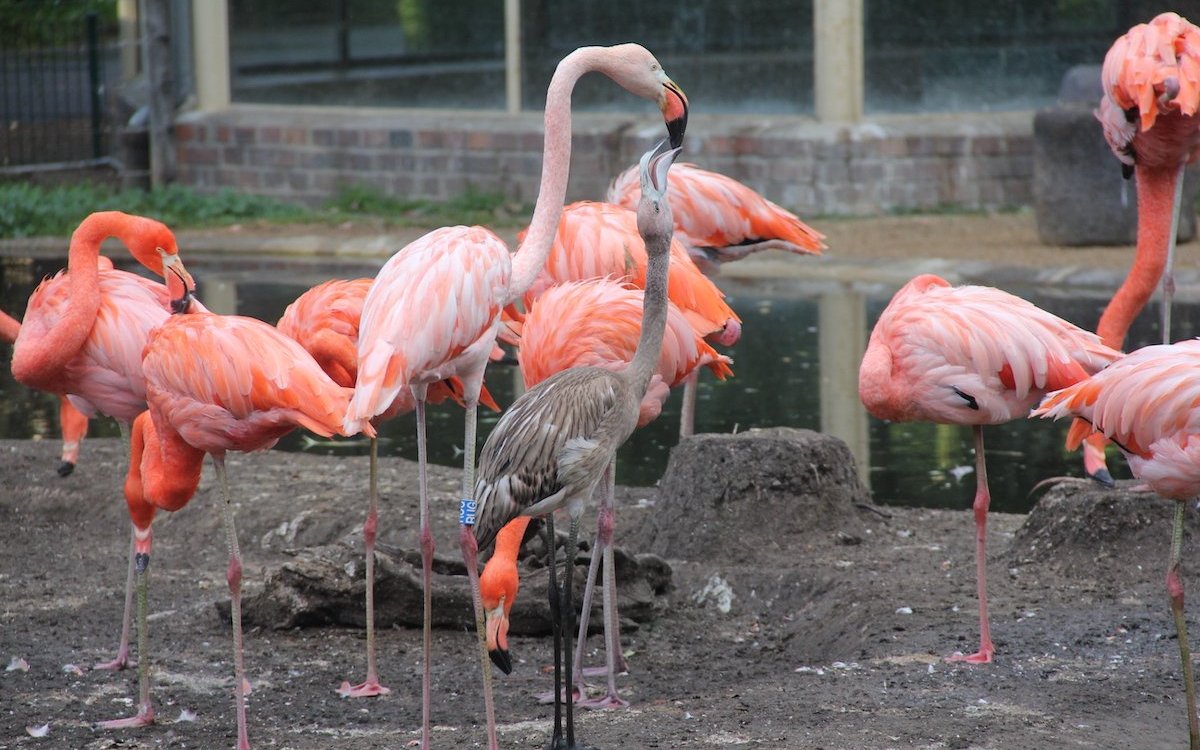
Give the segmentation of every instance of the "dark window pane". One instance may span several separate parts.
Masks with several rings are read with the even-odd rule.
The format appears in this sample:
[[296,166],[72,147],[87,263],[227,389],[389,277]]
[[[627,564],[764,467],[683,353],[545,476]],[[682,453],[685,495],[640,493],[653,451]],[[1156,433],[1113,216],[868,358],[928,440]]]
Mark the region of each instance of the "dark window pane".
[[504,107],[503,0],[235,0],[229,3],[233,101],[336,105],[495,108]]

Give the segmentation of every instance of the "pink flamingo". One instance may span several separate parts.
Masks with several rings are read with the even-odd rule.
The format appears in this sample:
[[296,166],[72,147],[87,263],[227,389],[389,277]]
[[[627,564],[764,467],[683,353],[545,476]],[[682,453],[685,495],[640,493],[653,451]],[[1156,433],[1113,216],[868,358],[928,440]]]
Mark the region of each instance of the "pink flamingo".
[[977,581],[981,637],[979,651],[968,656],[956,655],[949,660],[979,664],[991,662],[994,651],[988,621],[986,591],[986,519],[990,496],[987,483],[982,426],[1024,418],[1045,393],[1076,383],[1122,355],[1101,343],[1099,338],[1011,294],[990,287],[968,286],[954,288],[938,276],[920,275],[900,289],[882,313],[872,333],[859,372],[859,397],[872,416],[891,421],[921,421],[972,426],[975,444],[977,488],[974,503]]
[[[81,440],[87,435],[88,418],[72,405],[65,395],[59,395],[59,419],[63,442],[60,463],[57,469],[58,476],[65,477],[72,473],[79,458]],[[0,310],[0,340],[11,344],[15,341],[20,329],[20,322]],[[107,261],[102,255],[100,260]],[[110,261],[108,267],[112,267]]]
[[[642,324],[644,291],[606,278],[580,282],[570,282],[546,289],[519,325],[520,339],[518,358],[526,388],[531,388],[555,374],[573,367],[595,366],[615,372],[627,368],[636,351]],[[600,499],[598,531],[585,586],[573,671],[579,695],[584,696],[582,660],[594,585],[602,557],[605,574],[603,597],[608,682],[606,695],[598,699],[576,701],[579,706],[602,708],[627,705],[616,690],[615,675],[626,670],[620,646],[619,622],[616,608],[615,571],[611,547],[615,504],[613,483],[608,481]],[[639,406],[638,427],[644,426],[659,416],[670,389],[686,382],[697,369],[707,366],[720,380],[732,374],[729,358],[718,353],[699,336],[678,308],[668,302],[666,326],[658,364]],[[481,576],[481,593],[487,620],[488,646],[493,662],[507,673],[511,671],[511,657],[496,645],[496,634],[507,633],[507,615],[516,594],[507,590],[516,576],[516,548],[500,548],[500,543]],[[498,571],[488,575],[488,568],[505,568],[503,575]]]
[[[72,234],[67,271],[42,282],[30,297],[14,347],[11,367],[14,378],[26,386],[73,398],[71,402],[89,417],[101,412],[115,418],[127,435],[130,422],[147,407],[140,356],[150,330],[168,318],[170,300],[181,298],[195,286],[179,258],[175,237],[166,226],[152,219],[111,211],[89,214]],[[100,245],[107,237],[119,238],[140,263],[167,282],[165,286],[128,272],[100,268]],[[121,636],[117,654],[112,661],[96,665],[97,669],[122,669],[128,662],[134,571],[132,531]]]
[[[639,171],[643,191],[636,220],[649,256],[641,330],[634,356],[627,366],[616,371],[594,366],[575,367],[556,373],[522,395],[503,415],[483,446],[476,494],[479,499],[478,524],[474,531],[481,549],[489,547],[503,527],[520,515],[546,518],[546,545],[550,555],[550,604],[555,623],[554,652],[554,724],[550,748],[562,747],[562,653],[571,653],[572,586],[579,522],[584,506],[604,476],[609,483],[615,453],[636,427],[643,399],[659,362],[668,313],[668,274],[672,228],[671,210],[666,198],[667,173],[679,151],[663,142],[642,156]],[[570,517],[563,603],[560,608],[555,578],[553,513],[565,509]],[[574,750],[573,696],[566,696],[565,747]]]
[[[637,233],[636,212],[610,203],[579,201],[566,207],[550,254],[543,270],[524,297],[524,309],[529,309],[538,296],[546,289],[563,282],[596,278],[607,278],[642,286],[646,275],[647,259],[643,241]],[[671,301],[686,317],[699,334],[722,346],[732,346],[741,336],[741,320],[724,300],[724,295],[690,258],[687,250],[681,242],[672,240],[668,293]],[[686,384],[680,423],[681,438],[692,434],[694,427],[695,391],[694,383]],[[688,381],[695,381],[695,372]]]
[[104,723],[109,727],[143,726],[153,722],[154,712],[150,702],[145,618],[146,578],[152,537],[150,524],[155,507],[175,511],[191,498],[199,479],[204,454],[210,455],[223,491],[223,511],[229,557],[227,577],[231,598],[231,616],[233,631],[238,749],[249,748],[244,697],[248,690],[243,659],[240,588],[243,569],[225,463],[226,452],[270,449],[278,439],[299,426],[326,437],[339,433],[351,391],[334,383],[300,345],[264,322],[251,318],[210,314],[193,301],[194,313],[174,315],[151,333],[142,359],[151,421],[140,418],[139,442],[125,487],[136,532],[139,615],[139,711],[134,717]]
[[[825,248],[824,235],[808,226],[793,213],[768,200],[744,184],[725,175],[687,163],[679,163],[672,167],[669,199],[674,210],[675,236],[687,249],[693,261],[707,275],[715,274],[724,263],[735,261],[762,250],[775,249],[798,254],[820,254]],[[607,202],[635,211],[640,194],[636,164],[615,177],[607,193]]]
[[433,539],[429,530],[425,444],[425,399],[428,385],[451,376],[461,377],[465,389],[466,419],[460,541],[472,587],[484,688],[489,749],[497,748],[490,682],[490,663],[483,639],[483,614],[479,596],[475,541],[472,532],[475,483],[476,411],[483,373],[500,325],[500,310],[525,294],[545,261],[561,214],[567,184],[571,150],[570,94],[577,80],[588,71],[600,71],[635,95],[657,102],[674,144],[682,142],[687,116],[687,99],[653,56],[638,44],[625,44],[612,47],[583,47],[561,60],[550,82],[545,109],[545,138],[542,177],[530,231],[513,257],[497,235],[481,227],[452,227],[435,230],[393,255],[378,273],[364,304],[358,349],[359,378],[344,425],[346,433],[371,432],[370,420],[388,408],[400,390],[412,389],[417,422],[424,598],[422,749],[428,748],[430,720],[431,590]]
[[[1170,309],[1175,286],[1172,271],[1184,167],[1196,159],[1200,150],[1200,29],[1170,11],[1156,16],[1149,24],[1137,24],[1115,42],[1106,55],[1101,75],[1105,91],[1096,113],[1112,151],[1121,162],[1126,176],[1136,175],[1138,202],[1137,240],[1134,261],[1126,278],[1100,317],[1096,332],[1108,347],[1122,348],[1129,326],[1148,300],[1161,277],[1163,286],[1162,325],[1163,343],[1170,343]],[[1110,486],[1114,483],[1105,463],[1103,437],[1097,433],[1088,439],[1083,452],[1087,474]]]
[[1200,726],[1197,721],[1195,688],[1184,613],[1184,585],[1180,573],[1181,550],[1184,531],[1185,502],[1200,495],[1200,430],[1196,426],[1200,416],[1197,374],[1200,370],[1200,340],[1193,339],[1170,345],[1148,346],[1133,352],[1083,381],[1046,396],[1032,416],[1077,418],[1068,434],[1068,448],[1075,448],[1094,428],[1118,445],[1134,474],[1162,497],[1176,500],[1169,567],[1165,578],[1176,629],[1186,691],[1190,748],[1200,750]]
[[[302,345],[331,379],[340,386],[354,388],[357,378],[357,346],[362,307],[373,280],[368,277],[350,280],[330,280],[308,290],[287,307],[277,325],[279,331]],[[375,565],[374,550],[378,527],[377,439],[372,435],[370,443],[369,484],[369,510],[363,526],[366,566],[365,574],[366,586],[367,675],[364,682],[353,686],[346,680],[337,691],[345,697],[370,697],[389,693],[390,689],[380,684],[376,656],[373,582]],[[462,383],[456,377],[429,385],[427,402],[438,404],[451,397],[463,406]],[[373,424],[412,410],[415,406],[411,391],[406,389],[398,392],[390,408],[375,418]],[[496,412],[500,408],[484,387],[480,394],[480,402]]]

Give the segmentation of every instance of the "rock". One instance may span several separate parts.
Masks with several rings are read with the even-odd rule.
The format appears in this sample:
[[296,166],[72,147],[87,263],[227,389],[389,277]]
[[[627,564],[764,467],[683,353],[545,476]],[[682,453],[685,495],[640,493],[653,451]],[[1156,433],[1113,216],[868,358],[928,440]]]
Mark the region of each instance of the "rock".
[[[1015,535],[1008,554],[1014,563],[1048,563],[1064,574],[1095,579],[1116,580],[1144,580],[1147,572],[1135,570],[1139,566],[1151,566],[1155,575],[1166,570],[1175,501],[1163,499],[1151,492],[1134,492],[1135,481],[1121,482],[1117,488],[1104,488],[1089,480],[1065,479],[1052,486],[1039,500]],[[1200,532],[1200,519],[1193,511],[1187,515],[1186,536]]]
[[[292,559],[267,572],[263,585],[245,593],[243,601],[243,625],[280,629],[332,625],[365,628],[365,567],[360,545],[336,544],[294,550]],[[377,627],[385,629],[395,625],[418,628],[422,625],[421,559],[418,550],[386,549],[377,544],[375,594]],[[619,611],[624,626],[631,628],[655,618],[666,604],[662,597],[670,587],[671,567],[654,555],[634,555],[619,547],[614,549]],[[432,613],[433,627],[459,629],[475,627],[466,569],[461,560],[435,556],[433,572]],[[510,633],[517,635],[541,635],[551,632],[547,592],[548,576],[544,561],[528,554],[521,563],[521,588],[510,615]],[[590,557],[586,551],[577,556],[575,601],[579,603]],[[594,597],[591,628],[598,632],[602,627],[601,596]],[[229,600],[216,604],[220,617],[228,623]]]
[[[1134,180],[1123,180],[1121,164],[1106,144],[1101,126],[1093,114],[1099,100],[1099,66],[1082,66],[1072,69],[1064,80],[1060,92],[1061,105],[1037,111],[1034,118],[1033,188],[1035,213],[1039,238],[1044,244],[1072,246],[1133,244],[1136,237],[1137,192]],[[1200,187],[1200,177],[1193,168],[1186,171],[1178,238],[1186,242],[1196,234],[1195,206]]]
[[791,547],[801,538],[826,537],[834,544],[835,532],[861,537],[862,527],[855,504],[870,503],[868,492],[858,480],[854,460],[846,444],[835,437],[807,430],[779,427],[734,434],[705,434],[688,437],[672,450],[652,516],[643,524],[644,546],[664,558],[731,563],[753,563],[760,550],[770,548],[775,556],[780,547]]

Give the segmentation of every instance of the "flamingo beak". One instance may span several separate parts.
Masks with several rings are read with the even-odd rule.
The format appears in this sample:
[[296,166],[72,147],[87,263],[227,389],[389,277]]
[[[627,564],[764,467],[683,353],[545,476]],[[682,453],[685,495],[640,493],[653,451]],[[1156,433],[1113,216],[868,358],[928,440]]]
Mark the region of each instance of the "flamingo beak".
[[512,659],[507,645],[508,619],[502,602],[497,608],[485,611],[486,627],[486,643],[489,655],[494,665],[507,675],[512,673]]
[[183,313],[188,311],[195,292],[195,283],[192,277],[177,254],[169,254],[161,250],[162,255],[164,279],[169,293],[171,312],[175,314]]
[[687,125],[689,106],[687,97],[679,86],[668,78],[663,84],[663,97],[660,105],[668,133],[671,148],[678,148],[682,146]]

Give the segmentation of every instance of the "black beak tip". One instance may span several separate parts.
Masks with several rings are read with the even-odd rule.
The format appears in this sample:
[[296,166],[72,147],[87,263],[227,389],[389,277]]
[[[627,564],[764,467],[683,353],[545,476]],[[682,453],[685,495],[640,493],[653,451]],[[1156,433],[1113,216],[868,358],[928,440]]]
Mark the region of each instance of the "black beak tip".
[[488,652],[494,665],[506,675],[512,674],[512,660],[509,651],[504,649],[495,649]]
[[1115,487],[1115,481],[1110,472],[1106,469],[1101,469],[1091,475],[1091,478],[1102,486],[1109,488]]
[[67,461],[61,461],[56,470],[59,477],[66,477],[72,474],[75,468],[75,463]]
[[174,314],[181,314],[188,311],[192,297],[191,293],[187,292],[182,298],[171,300],[170,304],[171,312]]
[[668,133],[670,146],[672,149],[682,147],[687,124],[687,120],[686,116],[666,122]]

